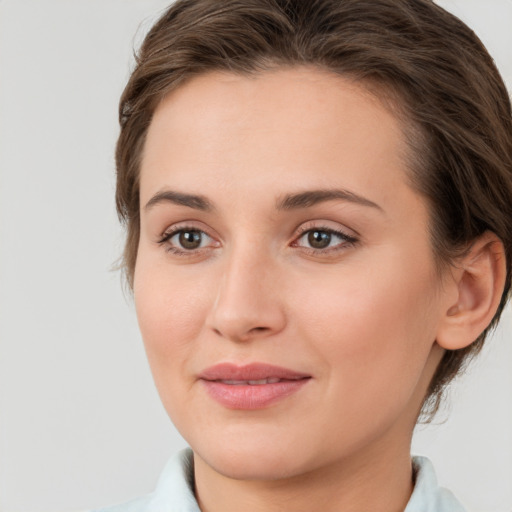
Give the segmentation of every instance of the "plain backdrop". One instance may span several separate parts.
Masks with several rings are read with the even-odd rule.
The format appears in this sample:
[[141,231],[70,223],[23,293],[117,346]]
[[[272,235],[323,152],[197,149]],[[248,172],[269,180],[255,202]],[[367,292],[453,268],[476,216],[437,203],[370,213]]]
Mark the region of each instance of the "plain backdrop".
[[[151,491],[167,458],[185,444],[169,422],[154,388],[137,328],[133,305],[123,294],[119,274],[111,269],[121,251],[123,235],[115,215],[113,149],[117,134],[117,102],[133,62],[132,53],[151,24],[169,2],[164,0],[0,0],[0,508],[2,512],[73,511],[122,501]],[[441,482],[452,489],[473,512],[512,512],[512,317],[509,305],[503,323],[476,364],[453,388],[449,406],[434,425],[417,430],[413,451],[433,458]],[[482,37],[511,88],[512,82],[512,0],[445,0],[440,3],[466,21]]]

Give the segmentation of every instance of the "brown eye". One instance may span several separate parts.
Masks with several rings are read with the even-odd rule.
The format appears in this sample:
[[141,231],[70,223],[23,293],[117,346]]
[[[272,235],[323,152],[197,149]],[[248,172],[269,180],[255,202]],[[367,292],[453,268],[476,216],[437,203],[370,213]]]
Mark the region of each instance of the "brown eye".
[[189,230],[187,231],[183,230],[178,233],[178,239],[179,245],[184,249],[191,250],[198,249],[201,245],[203,232],[196,230]]
[[307,251],[313,251],[315,255],[319,256],[323,255],[327,256],[339,251],[344,250],[358,242],[356,238],[341,231],[321,226],[304,230],[300,236],[293,242],[292,246],[299,247]]
[[330,245],[332,237],[331,233],[324,231],[317,230],[313,230],[308,233],[308,242],[311,247],[315,249],[322,249],[326,248]]
[[158,243],[164,247],[167,252],[177,256],[195,256],[200,254],[205,255],[205,251],[209,251],[220,247],[220,243],[209,235],[204,230],[186,227],[178,228],[164,234]]

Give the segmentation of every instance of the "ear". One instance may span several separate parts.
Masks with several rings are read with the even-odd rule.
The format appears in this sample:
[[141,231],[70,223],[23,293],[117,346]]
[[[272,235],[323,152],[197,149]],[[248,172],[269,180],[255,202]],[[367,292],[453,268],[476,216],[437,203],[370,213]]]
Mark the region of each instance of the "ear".
[[436,339],[438,345],[448,350],[454,350],[464,348],[472,344],[488,326],[493,318],[500,303],[506,276],[506,260],[504,248],[501,240],[493,233],[485,232],[472,245],[467,253],[457,263],[447,286],[451,290],[444,290],[449,298],[445,304]]

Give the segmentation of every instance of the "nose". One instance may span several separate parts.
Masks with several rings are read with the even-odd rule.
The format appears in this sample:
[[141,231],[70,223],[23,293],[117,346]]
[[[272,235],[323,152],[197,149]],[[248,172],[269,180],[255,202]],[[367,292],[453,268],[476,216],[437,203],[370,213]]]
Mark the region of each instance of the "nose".
[[249,247],[245,249],[234,250],[223,262],[216,296],[207,319],[207,324],[217,335],[235,342],[241,342],[253,339],[271,336],[281,331],[285,327],[286,319],[284,304],[282,300],[280,273],[277,264],[268,255],[264,255]]

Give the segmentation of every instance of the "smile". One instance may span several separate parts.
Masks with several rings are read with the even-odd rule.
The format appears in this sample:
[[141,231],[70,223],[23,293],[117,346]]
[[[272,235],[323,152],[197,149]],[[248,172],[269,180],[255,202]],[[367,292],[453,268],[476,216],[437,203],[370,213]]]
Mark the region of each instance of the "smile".
[[199,377],[209,396],[222,405],[230,409],[242,409],[247,410],[264,408],[274,404],[299,391],[311,379],[310,375],[284,368],[260,363],[255,363],[244,366],[239,366],[229,363],[223,363],[207,369],[201,373]]

